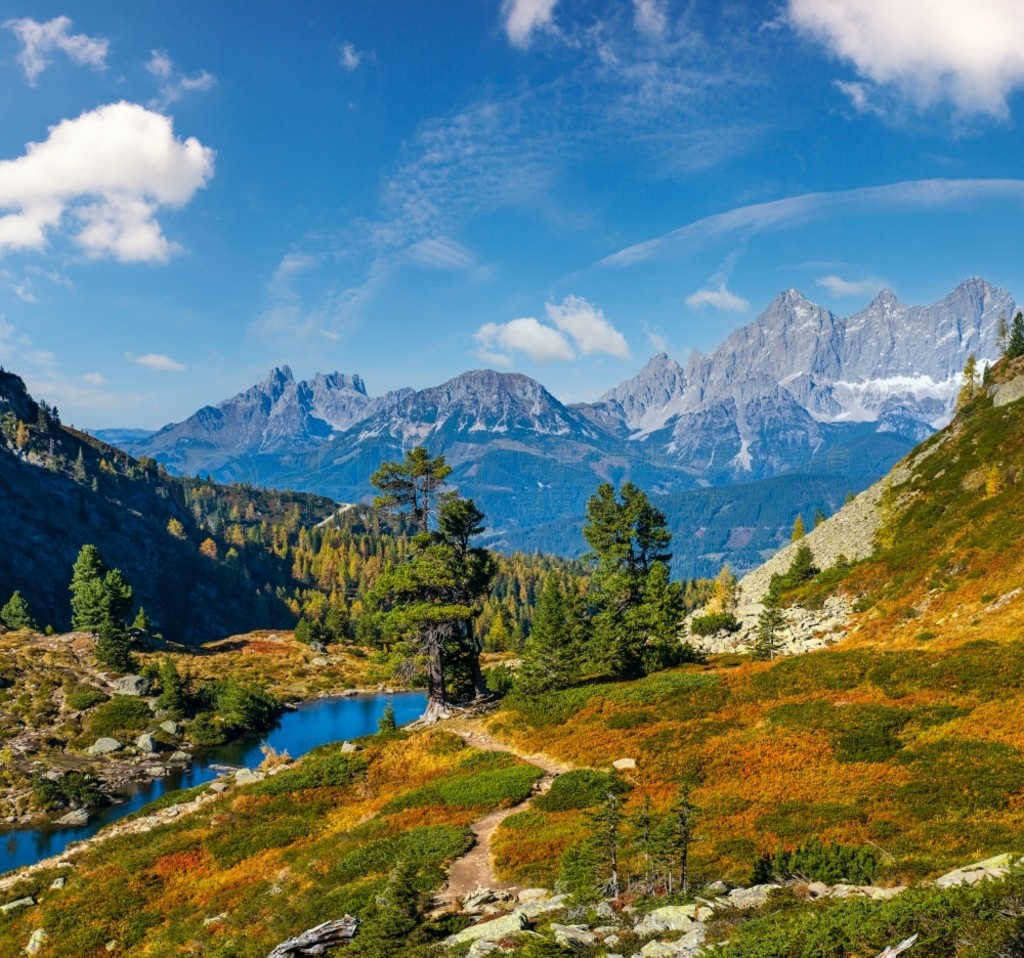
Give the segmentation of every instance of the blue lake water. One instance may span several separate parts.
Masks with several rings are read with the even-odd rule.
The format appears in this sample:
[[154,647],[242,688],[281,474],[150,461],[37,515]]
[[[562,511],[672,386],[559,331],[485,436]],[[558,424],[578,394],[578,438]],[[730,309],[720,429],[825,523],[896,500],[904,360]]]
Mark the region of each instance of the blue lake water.
[[317,746],[330,742],[361,737],[376,732],[379,720],[388,702],[393,701],[397,723],[404,724],[417,718],[426,709],[425,693],[400,693],[392,695],[376,694],[315,700],[283,714],[273,729],[266,733],[220,746],[194,750],[191,766],[166,777],[134,786],[121,803],[93,811],[89,822],[83,826],[62,827],[51,825],[0,832],[0,872],[22,867],[60,853],[69,844],[91,836],[105,826],[135,811],[172,790],[189,788],[215,779],[220,773],[210,766],[256,767],[262,759],[261,747],[265,742],[279,752],[287,751],[292,758],[297,758]]

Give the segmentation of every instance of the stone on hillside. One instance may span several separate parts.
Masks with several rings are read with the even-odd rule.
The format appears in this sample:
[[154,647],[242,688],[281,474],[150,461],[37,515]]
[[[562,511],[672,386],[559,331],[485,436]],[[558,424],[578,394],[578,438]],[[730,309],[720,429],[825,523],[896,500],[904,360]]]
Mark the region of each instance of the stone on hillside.
[[0,906],[0,912],[5,914],[25,908],[36,904],[34,898],[30,897],[23,897]]
[[84,809],[77,809],[69,812],[60,818],[56,820],[55,824],[67,826],[81,826],[87,824],[89,817],[88,811]]
[[772,892],[778,886],[767,884],[753,885],[748,888],[735,888],[726,895],[716,899],[721,903],[734,908],[742,909],[763,907]]
[[152,684],[151,680],[143,676],[131,674],[116,679],[113,683],[113,687],[118,694],[133,696],[144,696],[148,694],[152,688]]
[[328,659],[322,656],[318,656],[311,660],[311,665],[317,667],[325,667],[330,664]]
[[498,941],[508,935],[529,929],[529,919],[518,909],[513,912],[496,919],[472,926],[448,937],[443,943],[447,946],[453,946],[482,940],[491,941]]
[[319,641],[315,640],[309,643],[309,648],[315,653],[326,653],[327,649],[325,645]]
[[653,910],[642,918],[636,925],[634,930],[637,935],[648,936],[669,931],[679,931],[688,929],[693,925],[696,906],[691,905],[666,906]]
[[344,754],[348,754],[356,752],[360,750],[360,747],[353,743],[345,740],[341,748],[341,752]]
[[467,953],[466,958],[483,958],[485,956],[501,950],[499,946],[496,942],[488,940],[475,941]]
[[221,923],[227,920],[228,916],[228,912],[223,912],[213,916],[205,917],[202,922],[205,927],[215,924]]
[[680,938],[671,942],[661,942],[657,940],[650,942],[641,949],[639,954],[645,958],[690,958],[702,953],[705,939],[705,930],[703,925],[698,924],[693,926],[687,933]]
[[959,868],[942,876],[934,882],[937,887],[944,888],[964,884],[972,885],[984,880],[1004,877],[1007,873],[1014,860],[1014,856],[1007,854],[1003,854]]
[[467,913],[479,913],[486,906],[499,902],[508,902],[511,898],[510,893],[479,886],[462,899],[462,910]]
[[1005,383],[1000,384],[996,386],[993,392],[993,405],[997,407],[1003,406],[1024,398],[1024,375],[1015,378]]
[[235,780],[237,784],[242,785],[250,784],[264,780],[266,776],[264,772],[250,770],[252,769],[244,768],[238,770],[235,774]]
[[519,892],[517,898],[520,903],[534,902],[547,900],[552,897],[551,891],[545,888],[536,887],[524,889]]
[[728,887],[726,883],[720,880],[715,880],[704,887],[702,890],[705,895],[712,896],[720,895],[725,893],[728,891]]
[[66,878],[63,876],[59,876],[53,880],[49,886],[50,890],[58,890],[64,888],[66,883]]
[[165,720],[159,725],[159,729],[172,736],[177,736],[181,733],[181,728],[177,722],[173,720]]
[[87,750],[88,754],[93,755],[102,755],[112,753],[121,750],[124,746],[120,742],[113,738],[107,737],[101,737],[91,746]]
[[570,947],[594,945],[597,941],[597,936],[586,927],[578,925],[564,925],[557,923],[551,923],[549,930],[558,944]]
[[613,768],[619,771],[633,770],[637,767],[635,758],[620,758],[612,763]]
[[28,955],[34,955],[38,953],[49,938],[48,933],[42,928],[38,928],[33,931],[24,950]]
[[142,733],[136,740],[135,744],[139,751],[149,754],[155,753],[157,749],[156,741],[152,733]]
[[227,783],[223,781],[218,780],[211,783],[208,790],[217,794],[225,792],[229,787]]
[[568,906],[568,895],[556,895],[549,899],[545,900],[527,902],[517,907],[514,913],[522,915],[530,919],[543,915],[559,911]]

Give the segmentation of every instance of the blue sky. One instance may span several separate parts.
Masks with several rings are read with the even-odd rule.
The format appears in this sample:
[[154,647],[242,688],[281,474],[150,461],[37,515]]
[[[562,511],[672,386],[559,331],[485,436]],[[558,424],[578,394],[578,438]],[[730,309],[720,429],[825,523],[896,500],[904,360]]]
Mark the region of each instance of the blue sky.
[[380,0],[376,2],[0,2],[0,360],[77,425],[157,427],[245,388],[284,362],[299,376],[338,369],[363,375],[371,393],[436,384],[466,369],[484,366],[526,372],[566,401],[594,399],[663,348],[679,358],[714,346],[789,286],[847,316],[888,285],[907,303],[932,303],[969,274],[1022,293],[1021,222],[1024,199],[1024,23],[1017,0],[782,0],[776,3],[656,0]]

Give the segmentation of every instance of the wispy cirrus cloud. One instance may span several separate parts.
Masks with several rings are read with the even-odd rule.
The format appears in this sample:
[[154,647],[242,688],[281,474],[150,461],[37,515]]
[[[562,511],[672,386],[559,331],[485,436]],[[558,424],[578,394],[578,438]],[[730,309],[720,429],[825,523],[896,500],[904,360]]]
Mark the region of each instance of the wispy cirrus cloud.
[[192,137],[183,141],[174,136],[171,119],[134,104],[123,102],[104,106],[51,127],[45,142],[29,144],[23,157],[0,162],[0,256],[6,250],[45,250],[49,236],[65,231],[86,255],[93,258],[111,257],[123,262],[164,262],[179,248],[164,236],[157,215],[161,209],[185,206],[213,175],[214,152]]
[[206,92],[216,84],[216,77],[208,71],[201,70],[189,75],[179,70],[165,51],[154,49],[146,66],[147,72],[159,82],[159,96],[150,101],[150,106],[160,109],[165,109],[171,104],[180,100],[188,94],[196,92]]
[[876,293],[886,286],[886,281],[877,277],[869,276],[859,280],[847,280],[835,274],[828,274],[815,280],[816,285],[826,290],[833,295],[839,297],[847,297],[868,295]]
[[35,86],[39,76],[51,62],[50,54],[60,52],[66,55],[72,62],[98,70],[106,69],[106,59],[109,49],[109,41],[104,38],[71,33],[72,20],[64,15],[42,22],[29,18],[8,19],[3,26],[12,31],[19,40],[21,48],[17,58],[23,69],[29,85]]
[[749,237],[761,232],[805,224],[831,216],[865,214],[885,210],[906,212],[949,208],[968,203],[997,199],[1024,202],[1024,179],[926,179],[842,191],[812,193],[744,206],[698,220],[657,237],[624,248],[601,259],[597,265],[605,267],[627,267],[692,243],[729,236]]
[[[787,20],[798,32],[822,43],[836,56],[853,64],[859,75],[874,87],[888,87],[920,108],[948,100],[961,113],[980,113],[1002,118],[1008,117],[1007,97],[1024,83],[1024,20],[1017,0],[904,0],[887,4],[874,0],[788,0]],[[845,88],[856,106],[863,110],[870,101],[870,90],[862,83]]]

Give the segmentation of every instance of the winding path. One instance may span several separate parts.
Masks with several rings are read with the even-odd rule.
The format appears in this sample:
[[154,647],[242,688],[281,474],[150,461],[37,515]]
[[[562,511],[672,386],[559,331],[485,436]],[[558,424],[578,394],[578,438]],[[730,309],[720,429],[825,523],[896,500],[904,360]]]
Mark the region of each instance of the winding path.
[[526,809],[536,795],[547,791],[556,776],[572,767],[540,754],[521,755],[510,746],[466,722],[456,721],[446,727],[477,749],[509,753],[543,770],[546,774],[535,783],[533,795],[513,807],[493,811],[470,825],[475,841],[469,852],[454,861],[450,867],[447,885],[434,899],[440,905],[450,905],[481,887],[509,891],[521,890],[522,886],[499,879],[494,870],[491,849],[492,836],[501,822],[510,816]]

